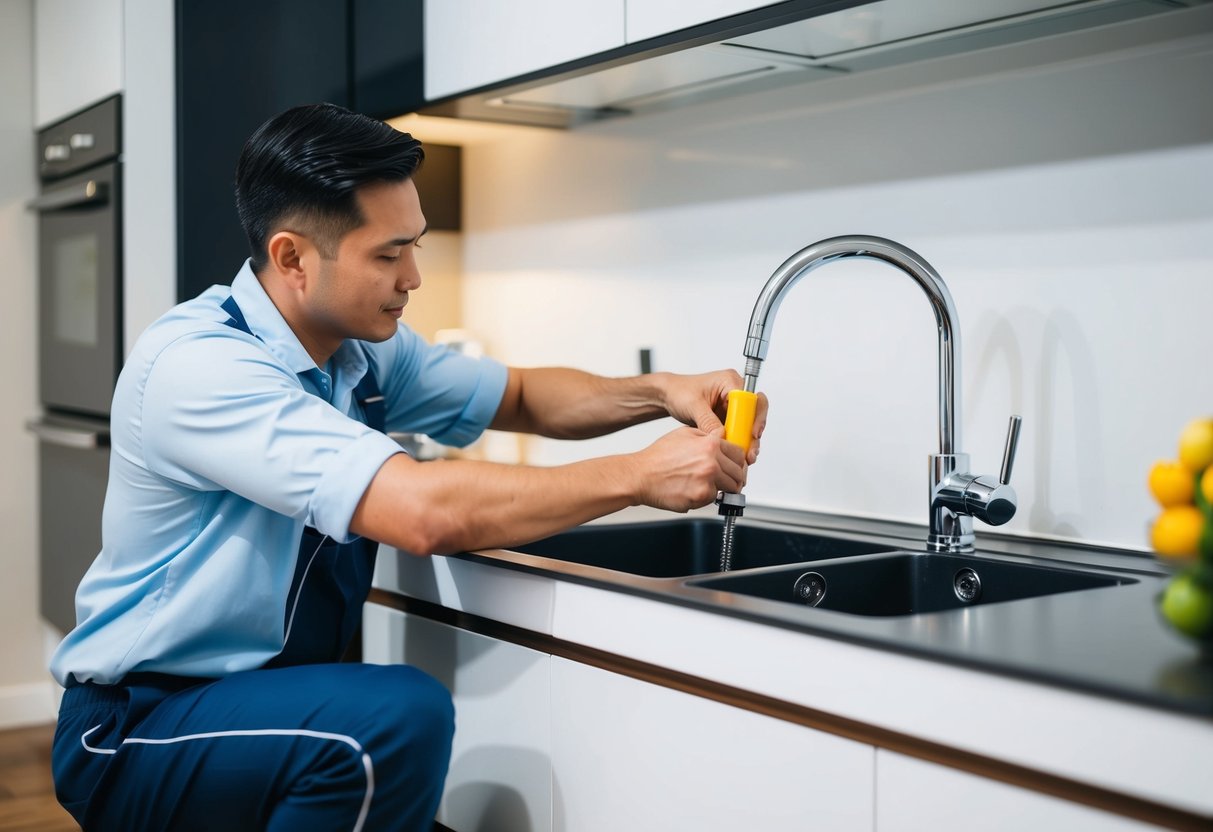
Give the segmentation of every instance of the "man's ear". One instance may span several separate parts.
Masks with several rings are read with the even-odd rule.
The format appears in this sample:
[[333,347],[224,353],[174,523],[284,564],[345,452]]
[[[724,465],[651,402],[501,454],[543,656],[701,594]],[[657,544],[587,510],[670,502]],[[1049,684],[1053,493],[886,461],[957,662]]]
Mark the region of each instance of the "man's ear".
[[289,231],[278,231],[272,235],[267,242],[267,267],[290,287],[299,290],[303,289],[306,283],[305,255],[313,248],[309,240],[302,235]]

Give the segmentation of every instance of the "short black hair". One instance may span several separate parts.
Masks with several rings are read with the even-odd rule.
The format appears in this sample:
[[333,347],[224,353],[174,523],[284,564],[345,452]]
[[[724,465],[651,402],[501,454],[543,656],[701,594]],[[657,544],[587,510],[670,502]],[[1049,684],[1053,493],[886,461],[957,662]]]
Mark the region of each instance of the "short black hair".
[[364,223],[355,192],[362,186],[378,182],[400,182],[412,177],[425,157],[419,141],[385,123],[332,104],[324,103],[294,107],[273,117],[260,126],[244,144],[236,170],[236,204],[239,217],[250,244],[254,271],[260,272],[268,258],[266,244],[271,232],[285,224],[312,239],[323,258],[334,259],[342,236]]

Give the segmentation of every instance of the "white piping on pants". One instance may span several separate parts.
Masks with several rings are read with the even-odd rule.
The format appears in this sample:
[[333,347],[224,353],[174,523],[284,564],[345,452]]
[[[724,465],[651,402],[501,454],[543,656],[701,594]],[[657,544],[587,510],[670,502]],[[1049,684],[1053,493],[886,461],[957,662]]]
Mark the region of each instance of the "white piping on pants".
[[[220,731],[194,734],[171,738],[156,739],[152,738],[125,738],[121,744],[164,745],[199,739],[239,736],[300,736],[341,741],[360,753],[367,784],[365,796],[353,832],[361,832],[368,813],[374,790],[374,778],[372,760],[356,740],[346,735],[302,729],[252,729],[248,730]],[[112,755],[117,753],[117,749],[107,749],[91,747],[84,741],[88,736],[101,727],[102,723],[85,732],[81,737],[82,746],[92,753]]]

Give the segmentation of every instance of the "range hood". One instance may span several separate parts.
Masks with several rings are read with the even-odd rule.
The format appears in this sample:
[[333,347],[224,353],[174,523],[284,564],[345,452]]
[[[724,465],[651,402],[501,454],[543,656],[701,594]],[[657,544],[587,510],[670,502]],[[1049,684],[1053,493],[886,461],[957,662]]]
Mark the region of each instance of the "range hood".
[[[669,108],[701,100],[768,88],[780,84],[818,80],[1113,24],[1202,4],[1203,0],[968,0],[959,4],[934,0],[880,0],[832,12],[756,30],[754,13],[719,22],[717,41],[702,43],[704,26],[688,31],[699,36],[680,43],[676,38],[657,38],[649,49],[644,42],[590,59],[511,81],[505,87],[478,91],[424,108],[421,113],[558,127]],[[736,20],[739,34],[728,35],[729,20]]]

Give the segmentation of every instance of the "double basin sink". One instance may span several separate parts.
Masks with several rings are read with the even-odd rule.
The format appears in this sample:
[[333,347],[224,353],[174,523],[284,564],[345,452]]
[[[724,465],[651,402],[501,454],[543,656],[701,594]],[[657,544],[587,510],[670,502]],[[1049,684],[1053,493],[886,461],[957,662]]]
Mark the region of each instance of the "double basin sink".
[[852,615],[878,617],[908,616],[1135,583],[1135,579],[1122,574],[1020,561],[1011,558],[931,553],[876,540],[788,527],[744,523],[736,525],[730,572],[720,572],[721,521],[707,518],[684,518],[647,523],[588,525],[532,543],[512,547],[514,551],[650,579],[677,579],[682,587],[728,593]]

